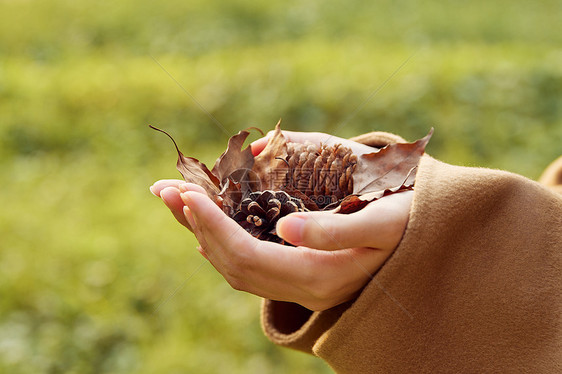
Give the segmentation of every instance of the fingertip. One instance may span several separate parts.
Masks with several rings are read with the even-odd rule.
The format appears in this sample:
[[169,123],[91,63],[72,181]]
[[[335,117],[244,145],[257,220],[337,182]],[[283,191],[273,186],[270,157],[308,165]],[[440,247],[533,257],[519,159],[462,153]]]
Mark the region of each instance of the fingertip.
[[160,197],[155,188],[153,184],[152,186],[149,187],[149,189],[151,193],[152,194],[157,197]]
[[260,154],[266,146],[269,140],[268,137],[263,137],[251,143],[250,146],[253,156],[256,156]]
[[179,191],[177,188],[173,187],[166,187],[160,191],[159,196],[165,203],[169,203],[178,193],[179,195]]
[[161,196],[161,191],[169,187],[174,187],[179,190],[179,186],[183,183],[185,183],[184,181],[175,179],[162,179],[164,180],[159,180],[157,181],[149,188],[151,193],[159,197]]
[[185,191],[180,193],[180,197],[186,206],[192,209],[192,204],[193,204],[191,196],[191,194],[189,191]]
[[195,217],[201,213],[205,209],[213,206],[219,209],[209,198],[206,194],[202,194],[198,192],[189,190],[180,194],[180,198],[189,209]]
[[277,223],[276,227],[277,235],[294,245],[303,245],[304,227],[306,222],[306,218],[296,215],[290,215],[281,218]]
[[197,228],[197,224],[193,215],[192,214],[190,209],[186,206],[184,206],[183,209],[183,214],[191,228],[194,230]]

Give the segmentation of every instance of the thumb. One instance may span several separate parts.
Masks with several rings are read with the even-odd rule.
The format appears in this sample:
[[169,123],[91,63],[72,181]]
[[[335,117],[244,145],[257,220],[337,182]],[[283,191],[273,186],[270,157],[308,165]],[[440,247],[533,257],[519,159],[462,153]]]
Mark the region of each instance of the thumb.
[[331,213],[332,212],[310,212],[306,213],[294,213],[280,219],[277,224],[277,234],[281,237],[294,245],[326,250],[332,250],[357,247],[374,247],[374,242],[373,238],[376,234],[373,229],[372,220],[365,219],[364,214],[357,213],[348,215]]
[[405,231],[409,217],[409,211],[414,191],[408,191],[385,197],[370,203],[360,211],[350,214],[339,214],[331,212],[318,212],[294,213],[280,219],[277,224],[277,231],[278,235],[292,244],[306,246],[312,248],[328,250],[361,247],[377,248],[384,250],[394,250],[401,240]]

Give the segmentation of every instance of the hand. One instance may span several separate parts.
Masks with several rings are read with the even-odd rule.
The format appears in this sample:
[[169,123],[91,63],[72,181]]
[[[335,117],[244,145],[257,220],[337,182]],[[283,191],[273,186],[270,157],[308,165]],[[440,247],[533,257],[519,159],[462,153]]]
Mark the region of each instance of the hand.
[[[406,225],[412,193],[408,192],[392,195],[372,203],[360,212],[348,215],[338,215],[324,212],[302,213],[287,216],[280,220],[277,227],[279,235],[299,246],[291,247],[259,240],[253,237],[227,216],[202,192],[186,191],[180,195],[185,204],[184,213],[201,246],[199,250],[223,276],[234,289],[249,292],[268,299],[296,302],[311,310],[324,310],[353,298],[392,253],[399,241]],[[193,187],[181,185],[179,190],[188,190]]]
[[[325,212],[295,213],[281,219],[277,225],[278,235],[299,247],[291,247],[255,239],[225,214],[207,196],[201,187],[178,180],[164,180],[154,184],[150,189],[156,196],[160,196],[179,222],[194,232],[200,244],[199,250],[223,276],[233,288],[275,300],[296,302],[312,310],[324,310],[356,297],[358,293],[388,258],[400,242],[407,223],[413,192],[410,191],[388,196],[371,203],[361,211],[346,216]],[[292,141],[301,140],[318,141],[330,136],[321,133],[308,134],[283,132]],[[261,139],[251,145],[255,155],[263,149]],[[345,144],[345,139],[332,138],[334,142]]]

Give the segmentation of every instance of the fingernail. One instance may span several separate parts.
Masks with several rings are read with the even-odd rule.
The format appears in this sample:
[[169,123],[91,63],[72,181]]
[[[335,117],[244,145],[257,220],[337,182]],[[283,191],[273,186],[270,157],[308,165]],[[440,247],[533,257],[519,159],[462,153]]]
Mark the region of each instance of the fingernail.
[[154,196],[159,197],[154,191],[154,189],[153,191],[154,185],[150,186],[149,189],[150,191]]
[[[190,198],[189,193],[181,193],[180,196],[182,200],[186,206],[189,212],[189,214],[192,218],[195,226],[199,226],[199,222],[197,216],[193,210],[191,209],[192,201],[191,196]],[[186,215],[186,219],[188,219],[187,217]]]
[[185,205],[189,206],[189,203],[191,203],[191,200],[186,192],[188,191],[184,191],[180,193],[180,197],[184,203]]
[[306,222],[306,218],[299,216],[288,216],[280,219],[277,224],[277,232],[279,236],[288,241],[294,245],[301,245],[303,242],[304,226]]
[[197,229],[197,225],[194,218],[192,213],[190,209],[186,206],[184,206],[183,209],[183,213],[185,217],[192,229]]

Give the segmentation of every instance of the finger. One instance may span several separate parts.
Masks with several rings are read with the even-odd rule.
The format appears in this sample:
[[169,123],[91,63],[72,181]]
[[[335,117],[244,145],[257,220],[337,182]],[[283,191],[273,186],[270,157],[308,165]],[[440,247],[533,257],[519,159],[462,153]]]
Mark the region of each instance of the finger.
[[209,235],[222,243],[227,243],[233,246],[250,246],[255,239],[233,220],[228,217],[207,195],[192,191],[188,191],[180,194],[180,196],[184,204],[188,207],[196,226],[205,236]]
[[205,190],[200,186],[196,185],[192,183],[188,183],[183,180],[171,179],[163,179],[165,180],[160,180],[156,182],[149,188],[152,194],[159,197],[162,190],[168,187],[173,187],[178,188],[182,192],[189,190],[205,193]]
[[156,182],[149,188],[151,193],[160,198],[160,194],[162,190],[168,187],[174,187],[179,189],[179,185],[186,183],[186,182],[182,180],[172,179],[164,179]]
[[269,138],[267,137],[263,137],[251,143],[250,145],[253,156],[256,156],[260,154],[266,146],[268,142]]
[[184,205],[183,208],[183,214],[190,227],[195,231],[197,228],[197,226],[195,222],[192,214],[190,210],[187,206]]
[[[360,155],[374,152],[376,150],[369,146],[328,134],[317,132],[303,132],[285,131],[285,130],[281,132],[288,142],[302,143],[309,142],[319,145],[321,144],[332,145],[341,144],[351,149],[355,154]],[[273,135],[273,131],[270,131],[266,136],[257,140],[250,145],[254,156],[255,156],[262,152],[266,146],[268,141]]]
[[184,183],[179,186],[179,188],[180,192],[184,192],[191,191],[207,195],[207,191],[202,187],[196,184],[184,182]]
[[310,212],[308,213],[298,213],[287,216],[280,219],[277,224],[277,234],[282,238],[294,245],[326,250],[332,250],[356,247],[372,246],[370,235],[365,224],[357,219],[358,214],[350,215],[340,215],[329,212]]
[[193,231],[192,227],[187,220],[184,214],[183,209],[185,205],[180,196],[180,192],[178,188],[174,187],[166,187],[159,192],[159,194],[165,204],[170,210],[177,221],[191,231]]
[[317,132],[304,132],[286,131],[282,131],[284,137],[290,142],[300,143],[311,142],[316,144],[325,143],[332,139],[341,139],[335,137],[328,134]]
[[317,145],[324,144],[332,146],[340,144],[352,149],[354,153],[359,154],[374,152],[371,147],[329,134],[317,132],[302,132],[284,131],[282,132],[288,142],[303,143],[310,142]]
[[399,243],[407,224],[412,196],[412,191],[391,195],[371,203],[358,212],[350,214],[337,214],[330,212],[319,212],[295,213],[280,219],[277,224],[277,234],[294,245],[300,245],[318,249],[330,250],[357,247],[367,247],[385,249],[394,249]]
[[[208,246],[207,242],[204,236],[198,226],[197,222],[193,216],[190,209],[186,206],[184,206],[183,211],[186,218],[188,222],[191,226],[193,228],[193,232],[195,235],[201,247],[197,249],[201,252],[205,252],[204,248],[207,248]],[[207,256],[204,257],[208,260],[209,260]]]
[[[286,131],[282,131],[283,136],[285,137],[287,141],[292,142],[303,143],[307,141],[313,142],[314,143],[319,144],[323,141],[320,139],[329,139],[329,135],[320,133],[309,133]],[[256,156],[260,154],[265,148],[270,139],[273,135],[275,131],[270,131],[263,137],[251,143],[250,145],[253,155]]]
[[354,154],[359,155],[371,153],[377,151],[377,150],[369,146],[346,139],[345,139],[328,134],[317,132],[301,132],[283,131],[283,134],[288,141],[299,143],[311,142],[318,145],[322,143],[326,145],[333,146],[337,144],[341,144],[351,149]]

